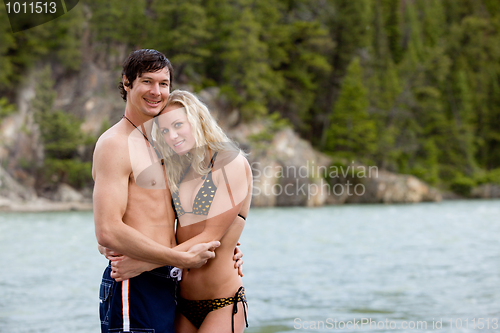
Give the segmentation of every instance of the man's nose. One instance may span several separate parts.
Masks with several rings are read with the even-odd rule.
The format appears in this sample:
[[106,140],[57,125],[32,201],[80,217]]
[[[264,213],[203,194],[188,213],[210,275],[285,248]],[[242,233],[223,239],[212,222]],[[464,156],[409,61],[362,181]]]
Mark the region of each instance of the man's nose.
[[151,88],[150,93],[155,96],[159,96],[160,94],[160,88],[158,83],[156,83],[151,86]]

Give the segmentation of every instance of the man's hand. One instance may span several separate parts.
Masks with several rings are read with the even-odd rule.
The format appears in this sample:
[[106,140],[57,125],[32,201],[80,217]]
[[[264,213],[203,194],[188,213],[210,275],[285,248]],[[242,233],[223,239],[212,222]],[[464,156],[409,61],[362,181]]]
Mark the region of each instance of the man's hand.
[[241,259],[243,256],[243,254],[239,247],[237,247],[241,245],[238,241],[237,245],[234,250],[233,260],[235,261],[234,268],[237,269],[238,269],[238,275],[242,277],[243,277],[243,271],[242,273],[243,267],[243,259]]
[[121,255],[122,256],[114,256],[109,258],[111,262],[111,267],[112,271],[110,276],[118,282],[132,278],[139,275],[144,272],[152,270],[160,266],[155,264],[154,264],[133,259],[129,257]]
[[103,255],[109,260],[110,260],[115,257],[120,257],[123,255],[121,254],[116,252],[99,244],[98,243],[98,248],[99,252]]
[[202,266],[208,262],[208,260],[214,258],[215,254],[214,250],[220,246],[220,241],[213,241],[208,243],[203,243],[197,244],[191,247],[186,253],[186,258],[181,268],[198,268]]

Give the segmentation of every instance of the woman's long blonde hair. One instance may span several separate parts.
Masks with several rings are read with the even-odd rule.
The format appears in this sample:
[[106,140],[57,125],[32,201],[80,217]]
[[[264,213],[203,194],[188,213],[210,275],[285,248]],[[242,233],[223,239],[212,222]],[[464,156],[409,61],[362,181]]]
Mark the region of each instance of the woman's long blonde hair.
[[167,175],[168,184],[172,193],[177,192],[180,180],[189,164],[198,175],[206,175],[211,170],[207,166],[205,160],[208,153],[227,151],[236,151],[241,154],[245,155],[232,140],[230,140],[217,123],[210,113],[206,105],[201,102],[196,95],[190,92],[182,90],[175,90],[170,94],[167,106],[176,104],[183,108],[185,112],[195,139],[196,147],[183,156],[179,156],[165,141],[158,124],[158,118],[155,118],[155,124],[153,127],[153,137],[165,161],[165,168]]

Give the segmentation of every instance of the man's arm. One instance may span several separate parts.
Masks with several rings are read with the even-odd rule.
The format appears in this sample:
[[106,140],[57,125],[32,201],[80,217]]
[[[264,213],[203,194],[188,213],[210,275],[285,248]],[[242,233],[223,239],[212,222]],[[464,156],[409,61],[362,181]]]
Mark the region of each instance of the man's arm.
[[219,246],[218,241],[205,244],[187,252],[175,251],[152,240],[140,232],[124,223],[122,219],[127,207],[129,177],[131,173],[130,159],[128,153],[127,138],[122,138],[117,135],[99,139],[94,153],[93,172],[95,182],[93,195],[95,230],[98,243],[103,246],[136,259],[160,265],[170,265],[182,268],[193,267],[200,267],[209,259],[214,258],[214,253],[208,250]]
[[[152,270],[162,266],[142,261],[135,260],[126,256],[121,255],[117,255],[113,251],[107,250],[104,248],[100,248],[102,254],[106,253],[106,257],[111,261],[111,265],[112,271],[110,275],[117,281],[121,281],[132,278],[146,271]],[[242,258],[243,254],[240,249],[236,246],[234,251],[233,260],[235,260],[234,268],[238,269],[238,273],[242,278],[243,276],[242,268],[243,262]]]

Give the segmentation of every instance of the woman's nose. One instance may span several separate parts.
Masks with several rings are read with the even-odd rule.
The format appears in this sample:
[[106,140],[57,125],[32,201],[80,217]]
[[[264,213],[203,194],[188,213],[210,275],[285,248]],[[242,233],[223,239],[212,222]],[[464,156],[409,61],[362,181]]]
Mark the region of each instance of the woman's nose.
[[173,140],[178,137],[178,136],[175,130],[171,130],[169,131],[170,139]]

